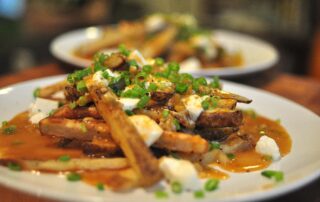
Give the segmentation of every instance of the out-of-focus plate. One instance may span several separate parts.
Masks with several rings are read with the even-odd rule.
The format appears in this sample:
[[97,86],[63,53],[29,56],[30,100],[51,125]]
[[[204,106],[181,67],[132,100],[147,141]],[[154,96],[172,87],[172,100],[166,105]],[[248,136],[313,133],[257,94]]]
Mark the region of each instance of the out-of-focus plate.
[[[202,201],[232,201],[236,200],[247,201],[254,201],[274,197],[294,190],[305,185],[315,179],[320,175],[320,148],[318,144],[320,141],[319,130],[320,132],[320,118],[316,115],[303,107],[286,99],[264,91],[249,87],[229,82],[223,82],[225,90],[244,95],[253,99],[253,103],[249,105],[241,105],[240,108],[253,108],[259,113],[264,115],[272,119],[281,119],[281,123],[287,130],[291,136],[293,144],[292,151],[278,162],[271,165],[268,169],[283,170],[285,177],[283,182],[276,184],[272,181],[261,176],[260,171],[247,173],[232,173],[230,179],[221,182],[220,187],[217,191],[210,193],[206,193],[205,197]],[[9,187],[42,197],[47,197],[60,200],[81,201],[112,201],[116,202],[123,201],[159,201],[150,190],[138,189],[131,192],[123,193],[115,193],[107,190],[102,192],[93,187],[81,182],[68,182],[62,175],[43,174],[28,172],[15,172],[0,166],[0,183]],[[26,110],[33,99],[32,94],[33,90],[37,87],[42,86],[61,80],[64,76],[50,77],[26,82],[0,89],[0,108],[1,114],[0,121],[11,119],[15,115],[20,112]],[[185,192],[179,195],[171,194],[167,201],[176,201],[191,202],[200,200],[194,198],[192,193]]]
[[[203,76],[209,76],[216,75],[224,77],[238,76],[257,72],[265,70],[273,66],[278,60],[278,53],[274,47],[268,43],[251,36],[223,30],[214,30],[213,36],[219,44],[227,48],[227,50],[239,50],[243,53],[244,63],[241,67],[206,68],[192,69],[181,69],[181,71]],[[95,39],[99,38],[102,34],[101,28],[97,27],[90,27],[68,32],[59,36],[53,40],[50,46],[50,50],[53,55],[64,62],[80,67],[88,67],[92,62],[88,59],[79,57],[74,54],[75,49],[80,45]]]

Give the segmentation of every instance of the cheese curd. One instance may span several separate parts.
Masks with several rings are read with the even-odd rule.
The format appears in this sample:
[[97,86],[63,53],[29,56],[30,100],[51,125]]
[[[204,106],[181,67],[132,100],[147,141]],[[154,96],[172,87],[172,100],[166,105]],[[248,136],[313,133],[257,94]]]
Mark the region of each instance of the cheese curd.
[[273,139],[269,137],[264,135],[265,136],[261,136],[257,143],[255,148],[256,152],[260,153],[261,154],[271,156],[274,161],[276,161],[280,159],[281,157],[278,145],[277,144]]
[[161,157],[159,166],[161,170],[164,174],[166,179],[170,182],[179,182],[183,187],[183,189],[188,190],[199,190],[201,187],[201,180],[199,179],[197,171],[194,166],[190,161],[177,159],[169,157]]
[[129,58],[129,60],[135,60],[140,67],[141,67],[148,64],[146,60],[138,50],[135,50],[131,52]]
[[200,97],[201,96],[194,94],[196,95],[191,95],[187,97],[182,99],[182,102],[185,106],[187,110],[192,121],[196,121],[204,109],[203,108],[201,104],[208,96],[204,96]]
[[146,30],[149,32],[154,32],[160,29],[166,25],[166,23],[162,15],[161,15],[156,14],[152,15],[147,18],[146,18],[145,22]]
[[29,109],[29,121],[34,124],[38,124],[40,120],[41,120],[49,116],[50,112],[53,110],[57,109],[59,105],[59,103],[60,102],[51,100],[40,98],[36,98],[35,102],[32,104],[31,105]]
[[150,146],[159,139],[163,132],[162,128],[153,120],[147,116],[145,115],[132,115],[134,116],[130,116],[129,118],[142,137],[147,146]]
[[141,100],[137,98],[120,98],[119,101],[123,106],[123,109],[126,110],[132,110],[136,108],[138,103]]
[[[93,76],[93,78],[92,78],[95,83],[99,85],[101,85],[108,86],[109,84],[109,80],[103,77],[103,72],[101,71],[97,71]],[[115,77],[120,76],[116,73],[115,73],[108,69],[105,69],[107,70],[103,70],[109,73],[107,74],[111,77]]]
[[188,71],[193,70],[197,70],[201,69],[201,65],[200,61],[196,58],[195,57],[191,57],[187,59],[180,63],[180,66],[181,70],[185,71],[188,70]]

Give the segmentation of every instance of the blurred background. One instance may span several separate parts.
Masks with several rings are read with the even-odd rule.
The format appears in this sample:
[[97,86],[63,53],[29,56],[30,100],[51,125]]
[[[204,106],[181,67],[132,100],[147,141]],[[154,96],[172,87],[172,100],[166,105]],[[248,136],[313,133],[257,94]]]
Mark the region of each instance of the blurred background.
[[280,51],[280,60],[277,67],[283,71],[301,75],[305,75],[320,79],[320,4],[319,0],[227,0],[155,0],[151,1],[147,0],[57,0],[53,1],[33,0],[0,0],[0,74],[6,74],[34,66],[53,62],[54,58],[49,52],[49,45],[51,40],[58,35],[73,29],[94,25],[116,23],[123,19],[132,20],[156,12],[170,13],[174,12],[189,13],[195,16],[201,25],[207,28],[223,28],[256,36],[273,44]]

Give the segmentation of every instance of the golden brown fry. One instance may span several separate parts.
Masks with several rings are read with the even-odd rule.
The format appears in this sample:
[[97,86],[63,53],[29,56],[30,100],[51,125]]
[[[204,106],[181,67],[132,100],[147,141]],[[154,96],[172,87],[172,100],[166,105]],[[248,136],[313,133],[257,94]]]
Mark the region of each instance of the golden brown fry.
[[49,160],[44,161],[32,160],[22,160],[18,163],[22,165],[22,167],[28,170],[52,171],[65,171],[84,170],[88,170],[111,169],[119,169],[126,168],[129,166],[126,158],[91,158],[93,159],[85,158],[76,158],[74,159],[70,159],[69,161]]
[[99,87],[93,83],[91,77],[87,77],[85,81],[90,94],[100,114],[109,126],[110,128],[111,135],[114,140],[121,148],[125,155],[128,159],[129,163],[138,175],[140,184],[142,186],[150,186],[154,184],[159,181],[163,177],[162,173],[159,168],[157,159],[154,157],[134,126],[128,118],[119,102],[116,100],[116,96],[113,94],[112,90],[106,87]]
[[191,135],[177,132],[165,131],[163,134],[153,146],[159,148],[167,149],[171,151],[176,151],[188,153],[200,153],[198,154],[204,153],[208,151],[209,145],[207,141],[199,136],[200,135]]
[[71,139],[76,138],[74,139],[87,140],[91,140],[95,137],[101,137],[105,138],[110,139],[109,130],[108,126],[102,121],[96,120],[92,118],[87,118],[83,120],[74,120],[62,118],[49,117],[41,120],[39,124],[39,128],[41,133],[47,135],[58,136]]
[[47,98],[54,94],[55,93],[61,90],[63,90],[68,83],[66,80],[64,80],[59,82],[58,82],[40,89],[39,94],[38,96],[40,97]]
[[[111,137],[110,132],[108,125],[97,120],[91,120],[91,124],[90,131],[82,131],[80,124],[83,123],[79,120],[75,120],[55,117],[56,118],[47,118],[41,121],[39,128],[43,135],[49,135],[80,140],[95,141],[94,137],[102,137],[101,141],[107,138],[108,142],[108,151],[112,153],[112,152],[116,152],[119,148],[117,144],[113,141]],[[176,151],[188,153],[204,153],[208,151],[208,142],[204,139],[197,135],[193,135],[177,132],[165,131],[162,135],[153,146],[154,147],[165,149],[171,151]],[[100,145],[94,144],[98,147]]]
[[158,34],[153,38],[145,42],[141,48],[141,52],[144,57],[148,58],[152,58],[156,57],[160,55],[169,47],[171,43],[174,39],[177,33],[177,29],[175,27],[171,26],[170,26],[160,33]]

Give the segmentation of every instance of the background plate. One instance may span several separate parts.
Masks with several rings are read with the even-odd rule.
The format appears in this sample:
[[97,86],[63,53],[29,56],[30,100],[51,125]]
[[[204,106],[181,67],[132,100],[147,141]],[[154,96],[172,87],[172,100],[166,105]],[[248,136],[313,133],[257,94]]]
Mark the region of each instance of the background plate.
[[[244,65],[240,67],[236,67],[214,68],[194,70],[185,69],[182,71],[198,75],[207,76],[216,75],[226,77],[237,76],[262,71],[272,67],[278,60],[278,52],[273,46],[266,42],[251,36],[223,30],[215,30],[213,36],[218,42],[229,49],[242,51],[244,59]],[[73,54],[74,50],[82,44],[100,37],[103,33],[99,27],[90,27],[68,32],[59,36],[53,40],[50,46],[50,52],[57,58],[67,63],[80,67],[87,67],[91,64],[90,60],[78,57]]]
[[[223,82],[225,90],[233,92],[249,97],[253,99],[253,103],[249,105],[240,105],[241,108],[253,108],[259,113],[264,115],[272,119],[276,119],[280,118],[282,123],[292,137],[292,151],[286,156],[278,162],[271,165],[270,169],[282,170],[285,174],[285,180],[278,184],[261,176],[260,172],[256,172],[237,174],[232,174],[230,179],[221,182],[220,187],[217,191],[210,193],[206,193],[206,197],[202,201],[228,201],[241,200],[243,201],[265,199],[289,192],[306,184],[317,178],[320,174],[320,148],[318,145],[320,138],[319,134],[320,128],[320,119],[318,116],[304,108],[284,98],[253,88],[229,82]],[[128,193],[115,193],[108,191],[100,192],[96,188],[81,182],[73,183],[68,181],[62,176],[25,172],[14,172],[0,166],[0,183],[19,190],[40,196],[63,200],[84,201],[113,201],[117,202],[122,201],[149,201],[147,202],[159,201],[150,190],[138,189]],[[61,80],[64,76],[56,76],[26,82],[0,89],[0,106],[1,116],[0,121],[11,119],[16,114],[27,109],[33,99],[32,94],[33,90],[37,87],[46,85]],[[177,201],[190,202],[199,200],[194,198],[192,193],[184,193],[180,195],[173,195],[172,193],[167,201]]]

